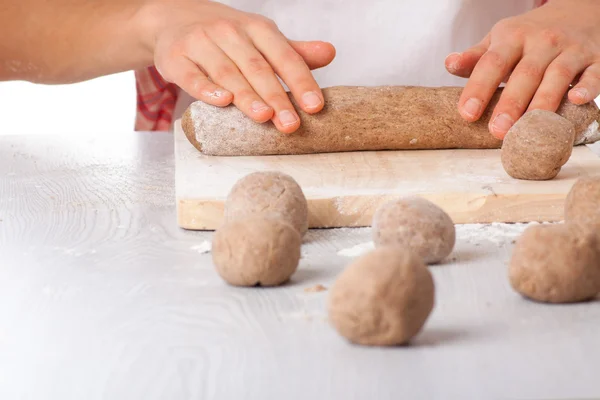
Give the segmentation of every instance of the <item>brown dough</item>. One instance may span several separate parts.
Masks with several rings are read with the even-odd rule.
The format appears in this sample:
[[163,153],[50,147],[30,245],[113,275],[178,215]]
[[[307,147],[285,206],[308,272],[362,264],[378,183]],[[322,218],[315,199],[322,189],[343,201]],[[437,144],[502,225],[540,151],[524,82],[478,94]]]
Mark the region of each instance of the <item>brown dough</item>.
[[501,158],[502,164],[506,172],[513,178],[527,180],[549,180],[557,176],[563,166],[568,160],[571,154],[575,137],[575,128],[571,122],[555,113],[543,110],[533,110],[523,115],[513,126],[507,134],[502,145]]
[[529,227],[518,240],[512,255],[509,268],[509,277],[512,287],[518,292],[524,296],[540,302],[559,303],[568,303],[588,300],[595,297],[600,291],[600,254],[597,234],[590,232],[584,233],[578,226],[569,224],[559,225],[537,225]]
[[389,202],[379,207],[374,216],[372,225],[374,242],[376,246],[394,245],[407,248],[423,259],[426,264],[439,263],[450,254],[455,244],[455,227],[453,222],[446,212],[433,203],[425,199],[417,197],[408,197]]
[[596,229],[600,233],[600,176],[586,177],[578,179],[571,189],[566,199],[565,204],[564,216],[566,222],[577,223],[585,227]]
[[306,199],[301,188],[291,176],[279,172],[267,171],[251,173],[239,180],[232,188],[225,202],[224,221],[228,221],[252,215],[258,215],[285,220],[295,228],[302,236],[308,231],[308,208]]
[[[474,123],[468,123],[461,118],[456,108],[462,87],[445,87],[439,88],[394,86],[374,87],[339,87],[324,88],[325,109],[314,115],[299,112],[302,124],[299,130],[289,135],[278,132],[272,123],[259,124],[254,122],[233,106],[220,108],[197,101],[187,109],[182,118],[182,127],[189,141],[204,154],[227,156],[282,154],[300,154],[376,150],[434,149],[461,148],[499,148],[502,144],[489,133],[488,124],[492,111],[498,100],[502,89],[498,89],[481,119]],[[593,102],[587,105],[577,106],[565,100],[557,112],[574,123],[577,134],[576,144],[593,142],[597,138],[589,136],[586,130],[598,117],[598,109]]]
[[377,345],[381,346],[405,344],[421,330],[434,306],[434,283],[430,272],[418,256],[401,248],[389,246],[377,249],[359,258],[344,270],[331,287],[329,301],[329,318],[332,324],[342,336],[354,343],[365,345]]
[[215,232],[212,245],[212,258],[217,271],[222,278],[231,285],[240,286],[272,286],[279,285],[287,281],[296,270],[300,259],[302,238],[295,228],[281,220],[255,216],[243,219],[239,219],[225,224]]

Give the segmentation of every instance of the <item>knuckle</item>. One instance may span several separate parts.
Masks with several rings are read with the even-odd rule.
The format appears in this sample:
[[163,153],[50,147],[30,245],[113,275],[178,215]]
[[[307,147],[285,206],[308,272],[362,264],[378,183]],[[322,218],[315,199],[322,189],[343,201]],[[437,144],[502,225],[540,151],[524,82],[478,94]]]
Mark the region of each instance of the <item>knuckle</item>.
[[261,75],[265,75],[274,73],[271,67],[262,57],[250,57],[247,61],[246,66],[248,74]]
[[558,96],[554,93],[543,91],[545,92],[540,92],[536,94],[536,102],[537,108],[546,109],[550,110],[557,106],[562,100],[562,96]]
[[212,29],[218,34],[226,37],[239,36],[241,32],[240,27],[238,23],[234,21],[226,19],[222,19],[217,21],[212,24]]
[[560,47],[564,40],[564,34],[559,30],[555,28],[545,29],[540,32],[540,37],[543,43],[552,48],[556,48]]
[[513,42],[522,43],[524,40],[527,34],[526,29],[520,26],[513,26],[508,32],[508,37],[511,42]]
[[211,92],[213,87],[210,83],[203,79],[199,79],[198,75],[189,73],[184,79],[191,91],[191,93],[198,94],[202,94],[207,92]]
[[473,97],[476,98],[480,98],[485,97],[485,93],[489,92],[490,87],[490,83],[486,81],[479,79],[469,79],[464,95],[465,99]]
[[588,69],[582,76],[581,80],[585,80],[587,82],[594,83],[594,85],[596,85],[600,84],[600,71],[592,69]]
[[510,18],[506,18],[499,21],[493,28],[493,32],[498,34],[501,37],[508,38],[512,40],[522,41],[524,38],[526,33],[526,29],[522,26],[515,23]]
[[279,68],[283,71],[289,71],[299,69],[303,69],[307,67],[304,60],[294,49],[290,47],[289,49],[284,50],[278,59],[278,63]]
[[218,67],[211,76],[214,81],[218,83],[226,81],[230,79],[238,73],[237,68],[232,65],[225,64]]
[[512,111],[516,111],[519,112],[526,109],[528,105],[528,103],[525,99],[513,96],[507,96],[503,99],[502,103],[503,107]]
[[178,50],[183,53],[189,54],[193,48],[197,46],[200,41],[206,40],[207,34],[205,30],[201,27],[196,27],[189,30],[184,34],[182,38],[178,44]]
[[529,78],[538,78],[542,77],[544,72],[544,68],[534,64],[527,63],[523,63],[517,67],[513,73],[514,75],[518,75]]
[[206,32],[203,27],[195,27],[191,29],[190,29],[185,33],[183,37],[183,41],[187,44],[197,43],[199,40],[203,40],[207,38],[207,36]]
[[254,15],[250,22],[250,25],[254,28],[260,30],[273,31],[277,31],[278,29],[277,24],[272,20],[266,17],[258,15]]
[[482,58],[483,63],[492,67],[496,69],[500,69],[501,70],[505,69],[507,62],[501,54],[494,50],[488,50]]
[[558,62],[553,65],[550,68],[552,75],[562,78],[569,81],[573,79],[575,75],[575,73],[571,67],[563,63],[558,63]]

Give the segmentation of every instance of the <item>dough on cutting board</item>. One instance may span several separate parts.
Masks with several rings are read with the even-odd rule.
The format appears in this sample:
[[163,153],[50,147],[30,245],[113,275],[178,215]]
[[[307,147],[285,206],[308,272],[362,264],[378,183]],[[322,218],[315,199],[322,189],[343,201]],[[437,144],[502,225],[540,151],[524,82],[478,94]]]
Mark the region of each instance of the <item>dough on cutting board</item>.
[[213,262],[219,275],[229,284],[237,286],[277,286],[287,281],[296,270],[300,259],[302,238],[298,231],[285,221],[261,216],[252,216],[247,218],[239,219],[224,224],[215,232],[212,245],[212,252]]
[[565,201],[565,207],[564,214],[566,222],[579,224],[583,227],[588,227],[592,229],[597,229],[600,233],[600,176],[593,176],[591,177],[585,177],[578,179],[569,192]]
[[599,238],[595,232],[584,232],[575,224],[560,224],[558,225],[536,225],[529,227],[517,241],[509,264],[509,279],[513,288],[525,297],[541,302],[556,303],[568,303],[584,301],[594,298],[600,291],[600,253]]
[[252,173],[242,178],[234,184],[226,200],[224,208],[224,221],[230,221],[248,216],[255,215],[281,219],[288,222],[303,236],[308,230],[308,208],[307,201],[300,186],[291,176],[280,172],[270,171]]
[[[281,154],[304,154],[354,151],[467,148],[474,149],[500,148],[502,142],[489,134],[488,125],[493,110],[503,89],[498,89],[480,120],[471,124],[463,120],[456,109],[463,87],[405,87],[401,86],[359,87],[338,86],[323,89],[325,107],[321,112],[312,115],[299,111],[302,126],[292,134],[281,134],[271,122],[260,124],[254,122],[233,106],[223,108],[210,105],[199,101],[191,104],[182,117],[182,128],[190,142],[205,155],[232,156]],[[575,144],[591,143],[599,139],[598,123],[599,111],[595,103],[578,106],[571,103],[565,98],[557,112],[574,123],[577,136]]]
[[557,114],[546,110],[534,110],[524,114],[507,133],[502,146],[501,157],[502,164],[506,172],[513,178],[527,180],[547,180],[555,178],[571,155],[575,137],[575,128],[573,123]]
[[393,245],[409,249],[424,260],[428,265],[440,262],[450,254],[455,244],[455,227],[453,221],[445,211],[433,203],[425,199],[417,197],[407,197],[390,201],[378,208],[374,216],[372,225],[373,239],[376,246],[384,246]]
[[391,246],[377,249],[359,258],[344,270],[331,287],[328,305],[329,318],[332,324],[341,335],[354,343],[365,345],[387,346],[405,344],[421,330],[433,308],[435,291],[432,275],[419,256],[400,248]]

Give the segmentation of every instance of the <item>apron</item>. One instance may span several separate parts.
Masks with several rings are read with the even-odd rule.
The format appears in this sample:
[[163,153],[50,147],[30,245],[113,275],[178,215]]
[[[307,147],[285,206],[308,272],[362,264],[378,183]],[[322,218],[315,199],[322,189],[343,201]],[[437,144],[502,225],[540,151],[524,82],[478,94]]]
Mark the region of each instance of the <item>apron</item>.
[[[320,40],[330,42],[336,47],[336,57],[330,65],[312,72],[321,87],[344,85],[348,86],[407,85],[430,86],[463,86],[467,80],[450,75],[445,69],[444,60],[449,53],[463,51],[480,41],[500,19],[530,11],[540,1],[534,0],[223,0],[219,2],[244,11],[261,14],[275,21],[282,33],[291,40]],[[179,118],[194,99],[182,92],[178,99],[175,110],[175,118]]]

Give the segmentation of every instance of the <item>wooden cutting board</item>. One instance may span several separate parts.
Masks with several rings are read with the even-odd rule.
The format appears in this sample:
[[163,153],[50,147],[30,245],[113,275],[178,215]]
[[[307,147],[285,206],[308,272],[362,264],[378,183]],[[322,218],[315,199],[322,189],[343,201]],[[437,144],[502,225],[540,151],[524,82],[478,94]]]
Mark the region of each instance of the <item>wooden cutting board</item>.
[[219,226],[222,218],[224,202],[233,184],[244,176],[255,171],[276,170],[292,175],[302,187],[309,204],[310,227],[347,227],[370,226],[373,214],[379,205],[398,196],[419,195],[431,200],[447,211],[456,223],[524,222],[537,221],[562,221],[564,199],[577,178],[587,175],[600,175],[600,159],[588,148],[582,145],[574,148],[573,154],[556,179],[549,181],[521,181],[510,178],[501,167],[499,150],[454,150],[361,152],[289,156],[237,157],[215,157],[202,155],[190,144],[177,121],[175,125],[176,187],[178,222],[182,228],[196,230],[212,230]]

